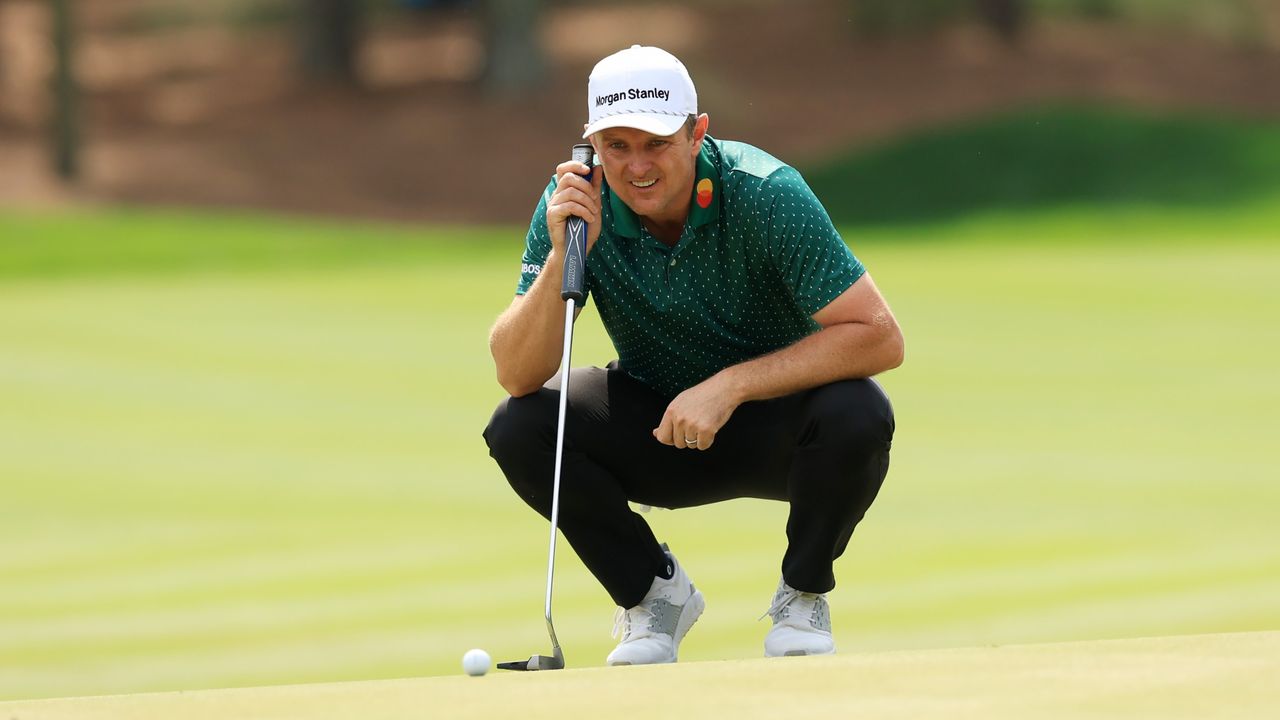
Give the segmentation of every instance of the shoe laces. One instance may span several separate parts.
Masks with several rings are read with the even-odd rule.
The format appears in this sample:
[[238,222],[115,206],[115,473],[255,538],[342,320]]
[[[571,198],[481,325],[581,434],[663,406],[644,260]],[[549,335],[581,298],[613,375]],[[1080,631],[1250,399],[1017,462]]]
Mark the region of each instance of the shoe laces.
[[762,620],[766,617],[771,617],[775,623],[790,616],[794,608],[795,614],[802,617],[813,618],[822,599],[822,594],[807,593],[785,586],[786,590],[777,593],[771,606],[758,620]]
[[616,639],[621,636],[623,642],[651,635],[649,628],[649,623],[645,616],[652,619],[653,613],[642,604],[629,609],[620,607],[616,609],[611,637]]

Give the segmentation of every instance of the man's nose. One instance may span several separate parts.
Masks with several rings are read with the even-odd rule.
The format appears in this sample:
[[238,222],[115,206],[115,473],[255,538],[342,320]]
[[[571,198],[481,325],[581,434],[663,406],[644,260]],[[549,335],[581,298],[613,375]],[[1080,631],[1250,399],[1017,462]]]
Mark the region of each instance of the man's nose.
[[630,173],[636,175],[642,175],[652,167],[652,161],[642,153],[634,153],[628,159],[627,168]]

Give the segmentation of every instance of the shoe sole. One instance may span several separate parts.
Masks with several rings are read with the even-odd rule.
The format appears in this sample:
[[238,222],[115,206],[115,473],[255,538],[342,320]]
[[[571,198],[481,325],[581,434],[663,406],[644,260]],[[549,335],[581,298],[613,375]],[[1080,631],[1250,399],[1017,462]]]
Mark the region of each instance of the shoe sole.
[[[674,657],[661,663],[646,663],[649,664],[666,664],[678,662],[678,648],[684,638],[705,609],[705,599],[700,591],[696,590],[685,604],[675,630],[674,644],[677,650]],[[631,662],[616,662],[611,667],[633,666]]]
[[833,643],[829,650],[818,650],[796,649],[787,650],[781,653],[770,653],[766,645],[765,658],[788,657],[819,656],[824,655],[834,655],[838,651]]

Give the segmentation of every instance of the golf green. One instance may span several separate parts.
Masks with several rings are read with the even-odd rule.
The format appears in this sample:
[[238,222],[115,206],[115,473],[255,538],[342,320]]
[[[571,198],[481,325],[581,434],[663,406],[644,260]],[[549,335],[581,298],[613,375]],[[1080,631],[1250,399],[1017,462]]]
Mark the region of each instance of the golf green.
[[914,720],[923,717],[992,720],[1075,718],[1259,718],[1272,711],[1280,698],[1273,679],[1280,670],[1280,632],[1270,632],[944,650],[858,654],[830,657],[762,659],[625,668],[600,668],[534,673],[513,673],[475,678],[463,676],[367,682],[0,703],[0,713],[18,720],[220,720],[362,718],[577,718],[581,717],[652,718],[656,713],[698,717],[713,715],[743,719],[811,716]]
[[[319,260],[304,251],[310,226],[272,220],[167,217],[138,214],[7,220],[0,274],[0,700],[455,674],[463,651],[481,646],[501,661],[548,650],[542,615],[547,526],[512,495],[479,434],[501,394],[486,349],[487,328],[512,295],[518,269],[521,231],[328,228]],[[907,363],[883,378],[898,413],[893,463],[885,489],[840,562],[831,610],[842,658],[795,664],[695,663],[662,678],[781,692],[815,668],[829,668],[844,688],[829,707],[865,692],[921,710],[913,683],[965,696],[967,653],[867,655],[875,651],[1280,629],[1280,542],[1275,409],[1280,403],[1276,225],[1234,219],[1233,234],[1214,234],[1211,216],[1154,212],[1100,219],[1065,213],[968,219],[961,223],[845,233],[895,309],[907,338]],[[708,610],[680,651],[685,662],[758,658],[784,541],[784,506],[741,501],[647,516],[707,596]],[[556,626],[572,669],[600,665],[612,643],[609,599],[563,545],[555,595]],[[555,679],[509,677],[404,685],[489,709],[504,701],[527,712],[534,698],[601,681],[610,708],[627,682],[658,675],[582,672]],[[1170,716],[1193,708],[1172,678],[1235,689],[1231,674],[1197,675],[1195,657],[1220,658],[1217,641],[1188,642],[1172,675],[1146,677],[1135,663],[1087,697],[1123,694],[1116,707],[1146,708],[1143,692],[1169,692]],[[1010,650],[973,693],[1022,687],[1031,703],[1036,650]],[[601,365],[613,356],[591,308],[579,323],[575,359]],[[226,255],[184,256],[186,233],[214,243],[222,229],[236,238]],[[259,694],[263,708],[283,708],[308,690]],[[1070,654],[1063,662],[1084,672],[1099,656]],[[1257,638],[1275,661],[1275,635]]]

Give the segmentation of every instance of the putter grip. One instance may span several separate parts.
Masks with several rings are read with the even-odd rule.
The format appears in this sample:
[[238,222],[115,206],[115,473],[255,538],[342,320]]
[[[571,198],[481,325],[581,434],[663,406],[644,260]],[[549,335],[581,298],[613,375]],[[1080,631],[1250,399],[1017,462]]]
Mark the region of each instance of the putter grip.
[[[565,234],[565,260],[561,296],[564,301],[573,300],[576,306],[582,306],[585,301],[584,289],[586,266],[586,248],[587,226],[585,221],[581,218],[574,216],[567,219]],[[588,144],[573,145],[572,159],[592,167],[593,147]]]

